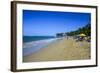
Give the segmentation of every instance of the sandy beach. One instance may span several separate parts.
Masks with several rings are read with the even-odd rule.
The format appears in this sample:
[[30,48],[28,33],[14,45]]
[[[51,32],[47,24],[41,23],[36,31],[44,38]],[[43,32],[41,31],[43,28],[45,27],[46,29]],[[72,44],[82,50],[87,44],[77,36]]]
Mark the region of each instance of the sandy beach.
[[58,61],[73,60],[79,60],[90,59],[91,58],[91,54],[90,49],[91,51],[90,47],[90,43],[85,41],[80,42],[76,42],[74,39],[70,38],[68,39],[64,37],[65,38],[59,39],[51,43],[47,46],[34,53],[31,54],[23,57],[23,62],[33,62],[48,61]]

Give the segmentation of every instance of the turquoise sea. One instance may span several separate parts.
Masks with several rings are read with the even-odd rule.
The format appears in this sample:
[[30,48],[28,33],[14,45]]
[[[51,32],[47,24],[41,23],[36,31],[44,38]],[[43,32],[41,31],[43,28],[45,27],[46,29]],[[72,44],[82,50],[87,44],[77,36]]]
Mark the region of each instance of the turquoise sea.
[[23,36],[23,43],[28,42],[41,40],[49,39],[56,38],[53,36]]

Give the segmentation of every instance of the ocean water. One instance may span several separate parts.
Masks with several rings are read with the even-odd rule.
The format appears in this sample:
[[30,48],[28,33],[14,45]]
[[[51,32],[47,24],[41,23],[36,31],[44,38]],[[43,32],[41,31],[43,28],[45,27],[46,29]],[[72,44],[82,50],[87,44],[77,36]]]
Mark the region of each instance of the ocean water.
[[51,43],[57,40],[58,39],[48,39],[44,40],[40,40],[38,41],[28,42],[23,44],[23,56],[25,56],[29,55],[33,53],[35,53],[46,47]]
[[57,38],[50,36],[24,36],[23,39],[23,56],[25,56],[29,55],[33,53],[35,53],[41,49],[45,48],[47,46],[51,43],[57,40]]
[[23,36],[23,43],[34,41],[42,40],[47,39],[52,39],[56,37],[52,36]]

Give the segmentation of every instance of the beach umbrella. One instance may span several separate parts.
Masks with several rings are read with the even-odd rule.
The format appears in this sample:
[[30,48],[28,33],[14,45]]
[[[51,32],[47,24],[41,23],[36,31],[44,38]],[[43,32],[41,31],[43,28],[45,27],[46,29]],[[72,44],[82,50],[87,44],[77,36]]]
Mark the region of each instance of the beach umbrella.
[[79,34],[79,36],[85,37],[86,35],[82,33],[83,34]]

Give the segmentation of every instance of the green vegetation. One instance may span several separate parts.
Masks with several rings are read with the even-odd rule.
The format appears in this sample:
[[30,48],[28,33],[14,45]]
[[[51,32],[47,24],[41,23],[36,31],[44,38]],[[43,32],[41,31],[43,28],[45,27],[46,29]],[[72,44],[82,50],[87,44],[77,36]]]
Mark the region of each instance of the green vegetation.
[[92,25],[88,24],[87,25],[83,27],[78,29],[78,30],[65,33],[70,36],[77,35],[83,33],[87,36],[91,36],[91,26]]
[[87,36],[91,36],[91,24],[87,24],[87,25],[74,31],[62,33],[57,33],[56,36],[59,37],[64,36],[62,35],[72,36],[82,34],[82,33],[86,35]]

